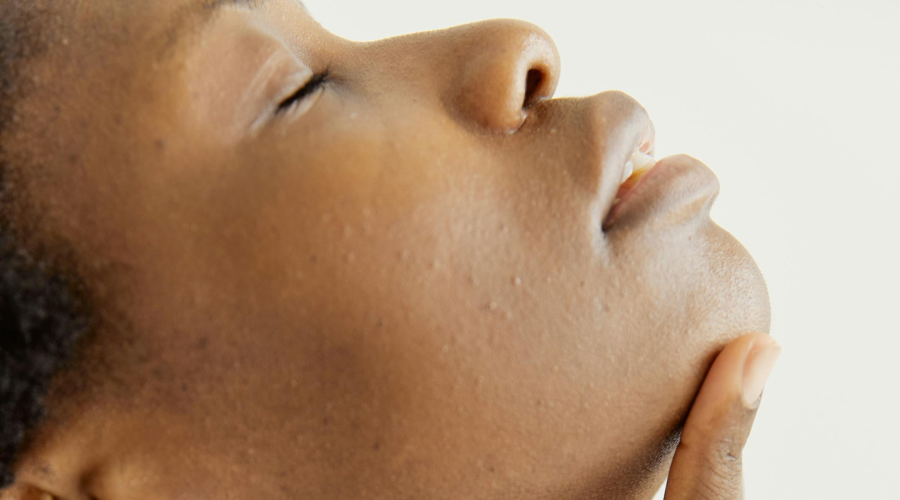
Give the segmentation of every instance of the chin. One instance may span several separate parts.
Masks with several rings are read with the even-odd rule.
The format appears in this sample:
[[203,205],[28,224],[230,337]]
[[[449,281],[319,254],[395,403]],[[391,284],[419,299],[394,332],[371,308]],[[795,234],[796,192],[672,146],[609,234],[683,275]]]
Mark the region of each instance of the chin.
[[713,328],[721,335],[726,335],[731,339],[747,333],[756,332],[769,333],[771,324],[771,305],[767,286],[761,270],[745,247],[730,233],[716,224],[710,223],[711,230],[717,232],[721,247],[717,252],[719,256],[718,264],[712,267],[712,271],[717,281],[715,288],[715,296],[709,298],[716,306],[715,313],[705,328]]

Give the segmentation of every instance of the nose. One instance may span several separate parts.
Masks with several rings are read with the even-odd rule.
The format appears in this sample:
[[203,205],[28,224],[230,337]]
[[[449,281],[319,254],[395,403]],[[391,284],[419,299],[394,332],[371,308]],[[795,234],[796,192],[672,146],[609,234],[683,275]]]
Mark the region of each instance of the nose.
[[555,43],[542,29],[530,23],[517,20],[500,19],[469,24],[447,29],[401,36],[365,44],[365,54],[359,54],[352,67],[376,68],[370,88],[390,90],[376,93],[383,96],[401,94],[406,102],[418,102],[418,98],[435,99],[442,108],[467,125],[494,131],[515,132],[523,124],[529,108],[539,101],[552,96],[557,86],[560,70],[559,54]]
[[457,70],[446,88],[446,102],[463,117],[488,129],[507,132],[513,132],[521,126],[527,115],[527,109],[541,100],[552,96],[558,83],[560,71],[560,60],[557,47],[548,34],[537,26],[523,21],[502,19],[487,21],[466,25],[448,30],[453,39]]

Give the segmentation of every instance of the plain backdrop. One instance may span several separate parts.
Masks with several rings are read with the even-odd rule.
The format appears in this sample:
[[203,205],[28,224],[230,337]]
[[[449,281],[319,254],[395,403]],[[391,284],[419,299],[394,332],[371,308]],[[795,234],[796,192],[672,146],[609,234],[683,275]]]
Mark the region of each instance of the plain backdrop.
[[744,458],[747,499],[899,499],[900,437],[900,328],[896,317],[900,311],[900,162],[896,155],[900,124],[900,0],[606,1],[458,0],[305,0],[323,26],[341,37],[364,41],[494,18],[517,18],[538,24],[554,38],[562,58],[562,73],[556,96],[584,96],[615,88],[632,95],[648,110],[657,128],[657,158],[682,152],[702,160],[716,172],[723,186],[712,217],[741,240],[758,262],[769,284],[773,315],[772,334],[783,344],[783,354],[769,382]]

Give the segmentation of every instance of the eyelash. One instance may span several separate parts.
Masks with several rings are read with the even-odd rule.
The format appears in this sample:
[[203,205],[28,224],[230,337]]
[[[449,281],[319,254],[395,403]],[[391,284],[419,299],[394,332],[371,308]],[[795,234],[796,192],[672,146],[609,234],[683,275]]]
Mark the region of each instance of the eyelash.
[[302,100],[327,83],[331,74],[330,68],[326,68],[324,71],[313,75],[309,81],[292,95],[280,103],[277,108],[275,114],[279,115],[290,110],[294,104]]

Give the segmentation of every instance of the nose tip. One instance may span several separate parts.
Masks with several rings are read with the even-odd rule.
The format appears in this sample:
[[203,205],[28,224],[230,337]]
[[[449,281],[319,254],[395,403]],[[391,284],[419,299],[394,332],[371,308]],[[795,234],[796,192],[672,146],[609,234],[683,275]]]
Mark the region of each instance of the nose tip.
[[468,32],[463,35],[470,47],[461,74],[461,80],[458,86],[457,101],[462,112],[484,127],[509,132],[517,130],[525,119],[527,109],[541,100],[551,97],[556,90],[560,72],[560,60],[558,50],[551,37],[538,26],[524,21],[503,19],[488,21],[466,26]]

